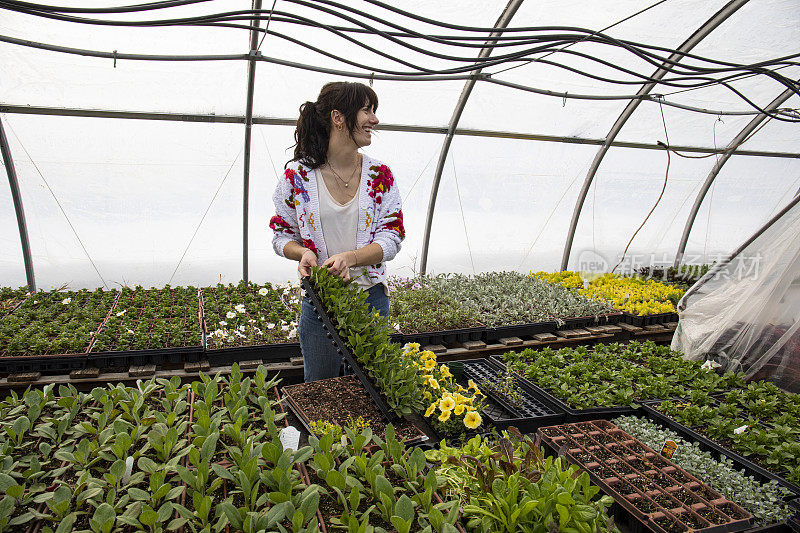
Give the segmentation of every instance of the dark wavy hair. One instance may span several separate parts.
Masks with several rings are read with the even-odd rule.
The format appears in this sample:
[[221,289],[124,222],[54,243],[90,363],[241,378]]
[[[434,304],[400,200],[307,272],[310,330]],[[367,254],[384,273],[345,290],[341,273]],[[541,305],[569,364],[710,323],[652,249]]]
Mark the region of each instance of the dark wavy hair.
[[322,87],[316,102],[306,102],[299,107],[300,115],[296,123],[294,152],[294,156],[288,163],[298,161],[307,167],[313,169],[325,164],[332,125],[330,112],[335,109],[344,115],[345,123],[351,138],[355,129],[358,111],[366,104],[377,110],[378,98],[374,90],[369,86],[355,82],[329,82]]

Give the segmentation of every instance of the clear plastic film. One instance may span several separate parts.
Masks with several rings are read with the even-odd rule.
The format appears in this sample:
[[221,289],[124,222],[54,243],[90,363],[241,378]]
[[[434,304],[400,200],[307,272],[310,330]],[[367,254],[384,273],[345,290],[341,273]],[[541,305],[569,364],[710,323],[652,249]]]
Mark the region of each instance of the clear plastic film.
[[684,353],[687,359],[697,360],[711,358],[722,364],[724,370],[744,371],[747,378],[767,379],[790,391],[800,392],[800,197],[797,197],[768,227],[727,261],[712,270],[685,294],[678,307],[680,319],[671,347]]

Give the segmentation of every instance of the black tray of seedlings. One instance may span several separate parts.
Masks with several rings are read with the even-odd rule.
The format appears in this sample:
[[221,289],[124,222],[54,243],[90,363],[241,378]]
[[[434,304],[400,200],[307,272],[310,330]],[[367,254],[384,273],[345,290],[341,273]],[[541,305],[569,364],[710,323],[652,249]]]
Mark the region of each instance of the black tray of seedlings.
[[627,312],[623,312],[623,317],[624,323],[640,327],[652,325],[660,325],[671,322],[677,322],[679,318],[677,313],[673,312],[655,314],[645,315],[637,315]]
[[[90,339],[86,341],[85,347],[82,352],[74,353],[52,352],[48,351],[29,355],[18,355],[19,351],[10,352],[0,348],[0,374],[9,374],[38,372],[44,374],[65,374],[75,370],[80,370],[86,368],[88,361],[88,354],[94,339],[99,332],[104,322],[115,305],[118,293],[110,303],[103,319],[93,325],[93,330]],[[54,291],[52,292],[40,292],[33,296],[16,303],[6,316],[10,316],[23,310],[25,305],[34,305],[43,298],[54,299],[54,302],[63,298],[85,298],[83,308],[87,309],[93,302],[95,292],[86,294],[82,291],[73,292],[69,291],[63,292]],[[56,312],[56,316],[60,316],[64,312],[74,312],[74,308],[64,308],[64,310]],[[57,336],[58,330],[52,333]]]
[[234,362],[260,360],[265,363],[272,362],[287,362],[293,357],[299,357],[301,353],[299,342],[278,342],[259,344],[238,344],[228,347],[208,347],[213,345],[208,336],[213,327],[209,323],[206,315],[210,304],[206,300],[206,293],[216,290],[212,287],[200,290],[200,297],[204,315],[201,323],[203,328],[205,352],[209,361],[212,366],[233,364]]
[[679,434],[685,439],[689,441],[697,442],[702,450],[710,452],[715,458],[726,457],[732,460],[736,467],[744,470],[749,475],[761,482],[767,482],[773,480],[793,493],[792,499],[800,494],[800,486],[788,481],[781,476],[766,469],[733,451],[726,448],[705,436],[655,409],[654,404],[643,404],[641,408],[642,414],[652,421],[672,430]]
[[309,277],[302,277],[301,285],[312,305],[317,316],[322,322],[327,336],[337,351],[343,358],[345,369],[350,369],[362,384],[378,408],[386,419],[391,422],[397,420],[397,416],[388,406],[374,386],[370,378],[366,375],[347,345],[338,333],[337,329],[333,325],[329,316],[320,298],[312,284]]
[[[199,361],[203,353],[202,331],[189,329],[189,313],[196,311],[190,308],[188,303],[176,300],[176,293],[183,290],[185,298],[197,293],[194,287],[180,287],[172,288],[168,286],[162,289],[124,288],[100,329],[100,335],[107,333],[113,336],[112,345],[128,335],[133,335],[140,347],[136,349],[98,350],[96,341],[88,354],[88,361],[98,368],[126,369],[132,366],[174,364]],[[156,321],[169,324],[177,324],[181,326],[180,336],[184,338],[173,339],[170,333],[165,333],[163,338],[156,331]],[[132,319],[135,325],[132,334],[123,326],[125,317]],[[200,343],[187,345],[193,335],[198,335]],[[198,296],[197,317],[198,323],[202,313]],[[162,297],[166,291],[169,298]],[[138,328],[141,324],[145,324],[143,329]]]
[[[566,413],[565,421],[570,422],[587,420],[593,418],[610,418],[618,416],[633,414],[636,410],[636,407],[630,406],[600,406],[592,408],[580,409],[574,408],[545,389],[521,374],[518,378],[526,383],[535,392],[548,400]],[[490,357],[501,365],[505,364],[501,356],[494,355]]]
[[554,320],[548,320],[539,322],[500,326],[496,327],[486,327],[482,335],[482,340],[487,343],[495,343],[503,338],[514,337],[532,337],[537,334],[552,333],[558,329],[558,323]]
[[550,450],[566,457],[567,462],[575,464],[588,473],[593,482],[613,498],[629,515],[627,522],[635,532],[649,530],[661,533],[676,531],[702,531],[706,533],[717,533],[741,531],[750,528],[754,520],[754,516],[698,479],[606,420],[595,420],[574,424],[568,424],[540,428],[536,437]]
[[431,345],[445,345],[481,340],[486,329],[484,325],[475,327],[449,330],[404,334],[399,334],[400,338],[395,342],[408,343],[418,343],[422,346]]
[[488,381],[496,381],[503,378],[506,372],[505,366],[491,359],[474,359],[463,361],[463,376],[473,380],[481,390],[491,401],[481,412],[498,428],[503,429],[513,426],[524,432],[532,431],[543,425],[558,423],[564,419],[565,414],[563,410],[533,390],[526,381],[514,374],[514,387],[519,397],[511,398],[481,385]]
[[592,316],[565,318],[558,318],[557,320],[563,322],[563,324],[557,328],[560,330],[577,329],[594,326],[605,325],[612,325],[617,324],[623,320],[624,316],[622,312],[616,312]]

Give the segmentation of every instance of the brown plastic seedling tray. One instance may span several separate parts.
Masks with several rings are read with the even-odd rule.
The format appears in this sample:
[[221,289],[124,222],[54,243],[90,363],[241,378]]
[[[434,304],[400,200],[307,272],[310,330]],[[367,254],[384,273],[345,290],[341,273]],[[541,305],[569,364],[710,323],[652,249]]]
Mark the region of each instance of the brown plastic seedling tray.
[[716,533],[740,531],[751,527],[754,519],[752,515],[667,459],[606,420],[591,421],[540,428],[536,436],[550,448],[589,473],[591,479],[647,529],[660,533],[693,532]]

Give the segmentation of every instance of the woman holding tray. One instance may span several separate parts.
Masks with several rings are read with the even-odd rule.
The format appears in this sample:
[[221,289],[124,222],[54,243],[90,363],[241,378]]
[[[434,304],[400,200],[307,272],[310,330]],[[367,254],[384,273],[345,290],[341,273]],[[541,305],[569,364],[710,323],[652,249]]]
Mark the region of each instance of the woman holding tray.
[[[372,132],[379,121],[375,113],[379,102],[376,94],[369,86],[352,82],[334,82],[324,85],[316,101],[302,104],[296,127],[294,157],[287,163],[284,178],[277,184],[273,197],[276,213],[268,224],[274,233],[273,248],[278,255],[297,261],[299,276],[310,276],[311,266],[321,265],[334,274],[355,283],[368,294],[367,302],[388,319],[389,305],[385,263],[395,257],[405,236],[400,196],[391,172],[386,165],[358,151],[371,144]],[[338,376],[342,358],[327,338],[308,298],[303,298],[299,329],[299,337],[304,363],[304,378],[306,382]]]

